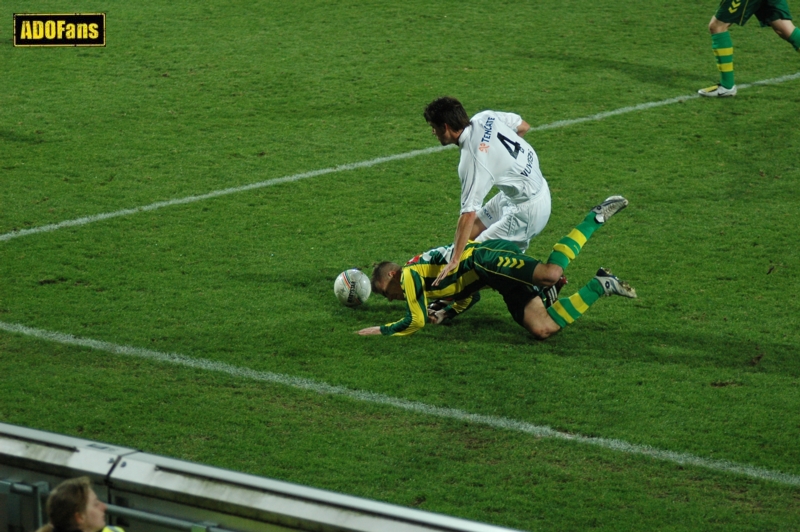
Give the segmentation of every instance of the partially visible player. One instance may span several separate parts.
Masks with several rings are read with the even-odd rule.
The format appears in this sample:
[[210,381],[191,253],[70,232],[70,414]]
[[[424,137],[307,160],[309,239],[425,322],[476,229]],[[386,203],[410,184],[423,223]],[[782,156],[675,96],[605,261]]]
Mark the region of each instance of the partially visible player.
[[711,19],[708,28],[712,38],[712,47],[720,74],[720,81],[716,84],[698,91],[701,96],[710,97],[731,97],[736,95],[737,89],[734,81],[733,48],[732,40],[728,30],[732,24],[744,25],[751,16],[755,15],[763,28],[770,25],[777,35],[791,44],[796,50],[800,52],[800,32],[791,21],[792,17],[786,0],[722,0],[715,14]]
[[[441,97],[428,104],[423,115],[442,145],[457,144],[461,150],[458,172],[461,183],[461,207],[454,240],[455,252],[452,259],[435,279],[434,286],[458,266],[458,261],[469,239],[481,242],[492,239],[502,239],[512,242],[524,253],[531,239],[542,231],[548,222],[551,210],[550,190],[540,170],[538,158],[534,150],[522,137],[531,127],[517,114],[493,111],[483,111],[470,119],[461,103],[453,97]],[[493,185],[500,190],[488,203],[482,204]]]
[[[522,253],[514,243],[504,240],[470,241],[456,261],[457,269],[441,278],[440,284],[435,284],[443,270],[453,261],[454,245],[433,249],[413,259],[403,267],[391,262],[382,262],[373,270],[372,283],[373,291],[391,300],[404,300],[406,304],[406,316],[400,320],[386,325],[366,328],[359,331],[360,335],[409,335],[423,327],[429,321],[437,324],[470,308],[477,300],[479,290],[488,286],[501,293],[514,320],[539,339],[545,339],[580,317],[603,295],[618,295],[635,298],[635,290],[603,268],[597,271],[596,277],[567,299],[560,299],[546,309],[541,297],[543,288],[553,286],[563,275],[564,270],[579,253],[586,241],[612,216],[627,206],[628,201],[620,196],[612,196],[592,210],[580,224],[554,246],[547,263],[542,263]],[[427,308],[428,300],[450,298],[454,301],[445,308],[433,311]]]

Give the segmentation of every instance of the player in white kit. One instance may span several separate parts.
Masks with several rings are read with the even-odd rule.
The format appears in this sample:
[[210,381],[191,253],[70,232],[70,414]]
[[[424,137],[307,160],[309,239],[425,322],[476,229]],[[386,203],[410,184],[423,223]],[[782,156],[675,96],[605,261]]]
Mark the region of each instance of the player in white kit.
[[[514,242],[524,253],[533,237],[540,233],[546,225],[551,211],[550,191],[539,167],[538,157],[533,149],[522,137],[531,127],[517,114],[486,110],[469,119],[461,103],[455,98],[443,97],[435,100],[426,107],[424,116],[442,145],[456,144],[462,149],[458,172],[461,183],[461,209],[455,235],[454,260],[445,267],[433,284],[437,285],[442,278],[458,267],[458,259],[470,239],[480,242],[492,239],[501,239]],[[483,201],[494,185],[500,191],[484,206]]]

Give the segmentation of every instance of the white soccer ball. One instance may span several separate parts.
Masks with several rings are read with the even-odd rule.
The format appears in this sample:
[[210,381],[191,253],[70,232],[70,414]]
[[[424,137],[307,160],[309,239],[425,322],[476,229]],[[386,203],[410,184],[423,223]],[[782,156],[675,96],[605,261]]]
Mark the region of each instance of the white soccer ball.
[[360,305],[368,299],[371,293],[371,287],[370,278],[364,273],[357,269],[349,269],[338,275],[334,283],[334,292],[338,300],[344,305],[348,307],[355,307]]

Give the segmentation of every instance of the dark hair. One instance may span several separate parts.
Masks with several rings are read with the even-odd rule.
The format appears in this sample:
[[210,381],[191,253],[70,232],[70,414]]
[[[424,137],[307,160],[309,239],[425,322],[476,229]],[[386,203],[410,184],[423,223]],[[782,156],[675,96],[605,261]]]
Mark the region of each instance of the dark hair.
[[446,123],[453,131],[458,131],[462,130],[468,126],[470,122],[469,118],[462,104],[456,98],[445,96],[436,99],[426,106],[423,114],[426,121],[435,127],[442,128]]
[[390,271],[395,271],[400,269],[399,265],[390,261],[383,261],[374,266],[373,271],[371,278],[371,286],[373,291],[377,293],[376,287],[376,283],[387,277]]
[[50,532],[54,530],[72,530],[76,528],[75,513],[85,513],[88,504],[91,485],[89,477],[85,476],[67,480],[58,485],[50,494],[47,501],[46,509],[49,520],[49,524],[41,528],[36,532]]

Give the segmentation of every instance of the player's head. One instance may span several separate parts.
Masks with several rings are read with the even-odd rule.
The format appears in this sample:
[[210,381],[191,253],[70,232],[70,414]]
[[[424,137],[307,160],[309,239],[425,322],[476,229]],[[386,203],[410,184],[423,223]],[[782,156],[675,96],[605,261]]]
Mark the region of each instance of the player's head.
[[405,299],[400,280],[401,267],[397,264],[389,261],[383,261],[374,267],[371,279],[372,291],[391,300]]
[[91,486],[90,479],[86,476],[67,480],[58,485],[51,493],[47,502],[47,512],[50,523],[54,530],[79,530],[83,532],[95,532],[102,529],[105,525],[105,517],[106,505],[98,499]]
[[470,122],[467,114],[463,106],[457,99],[445,96],[438,98],[427,105],[424,111],[424,117],[428,123],[433,129],[434,133],[443,145],[453,143],[449,135],[453,133],[458,133],[468,126]]

